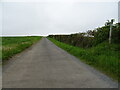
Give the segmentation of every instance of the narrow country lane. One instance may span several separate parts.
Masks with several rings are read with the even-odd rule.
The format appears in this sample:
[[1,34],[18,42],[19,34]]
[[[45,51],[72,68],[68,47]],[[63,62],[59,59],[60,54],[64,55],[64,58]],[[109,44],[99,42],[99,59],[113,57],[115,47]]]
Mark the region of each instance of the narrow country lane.
[[52,43],[52,42],[45,38],[42,38],[39,42],[35,44],[31,47],[27,49],[21,53],[15,56],[10,60],[8,62],[3,68],[3,88],[114,88],[116,87],[117,89],[117,84],[111,80],[111,79],[87,65],[82,63],[78,59],[73,56],[69,54]]

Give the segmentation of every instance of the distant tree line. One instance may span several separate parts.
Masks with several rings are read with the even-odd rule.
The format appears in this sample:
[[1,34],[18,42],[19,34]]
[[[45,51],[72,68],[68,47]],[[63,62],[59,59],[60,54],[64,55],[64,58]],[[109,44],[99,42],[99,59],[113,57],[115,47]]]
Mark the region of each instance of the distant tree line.
[[[53,38],[61,42],[65,42],[64,43],[79,47],[86,48],[88,48],[99,44],[100,43],[105,42],[103,41],[108,41],[109,37],[110,26],[105,24],[104,26],[97,28],[94,30],[88,30],[88,31],[83,33],[79,33],[68,35],[50,35],[47,37]],[[112,30],[112,40],[111,42],[113,43],[120,44],[120,23],[117,23],[113,25]]]

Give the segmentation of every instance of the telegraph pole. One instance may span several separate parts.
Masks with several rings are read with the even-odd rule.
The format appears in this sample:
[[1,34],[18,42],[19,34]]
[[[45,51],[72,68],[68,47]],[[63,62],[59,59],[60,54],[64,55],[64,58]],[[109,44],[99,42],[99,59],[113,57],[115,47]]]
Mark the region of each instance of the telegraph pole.
[[109,35],[109,44],[111,44],[111,40],[112,30],[112,24],[110,24],[110,28]]
[[109,38],[109,44],[111,44],[111,40],[112,32],[112,28],[114,20],[113,18],[109,24],[110,25]]

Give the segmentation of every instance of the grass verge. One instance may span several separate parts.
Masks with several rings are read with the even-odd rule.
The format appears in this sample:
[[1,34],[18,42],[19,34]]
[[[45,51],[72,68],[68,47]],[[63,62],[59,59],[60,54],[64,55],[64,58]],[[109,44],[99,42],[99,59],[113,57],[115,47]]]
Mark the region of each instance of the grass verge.
[[119,72],[120,66],[119,68],[120,62],[120,51],[118,51],[119,45],[114,45],[116,44],[109,45],[109,44],[105,42],[98,45],[94,47],[87,49],[77,47],[73,46],[63,43],[51,38],[47,38],[51,41],[56,45],[61,48],[65,50],[71,54],[75,56],[81,60],[82,61],[90,65],[99,70],[105,74],[111,77],[115,80],[120,81]]
[[2,44],[0,46],[0,50],[2,50],[2,55],[0,55],[0,59],[4,62],[3,63],[12,56],[18,53],[19,53],[30,46],[34,43],[38,41],[38,39],[39,41],[41,37],[33,36],[28,36],[24,37],[1,37],[2,39]]

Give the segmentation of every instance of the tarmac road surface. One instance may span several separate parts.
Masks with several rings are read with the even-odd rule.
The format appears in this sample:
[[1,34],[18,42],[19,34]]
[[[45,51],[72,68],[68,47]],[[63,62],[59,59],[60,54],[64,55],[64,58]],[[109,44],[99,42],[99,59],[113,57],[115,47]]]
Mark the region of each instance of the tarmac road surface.
[[50,41],[46,38],[42,38],[40,41],[33,45],[32,46],[21,53],[16,55],[12,58],[4,65],[3,70],[3,88],[117,88],[117,83],[112,81],[112,80],[103,74],[95,70],[89,66],[85,64],[84,64],[79,60],[73,56],[69,54],[65,51],[61,49],[55,45]]

